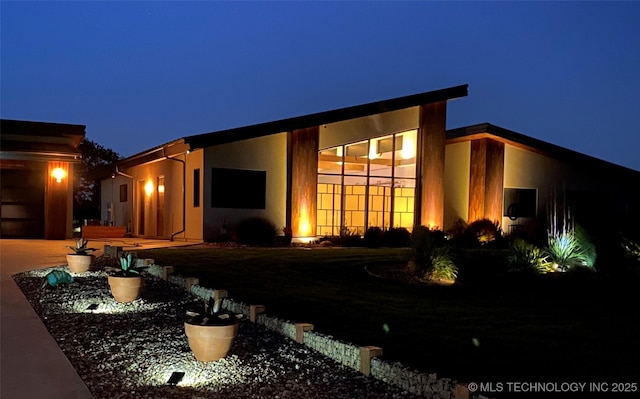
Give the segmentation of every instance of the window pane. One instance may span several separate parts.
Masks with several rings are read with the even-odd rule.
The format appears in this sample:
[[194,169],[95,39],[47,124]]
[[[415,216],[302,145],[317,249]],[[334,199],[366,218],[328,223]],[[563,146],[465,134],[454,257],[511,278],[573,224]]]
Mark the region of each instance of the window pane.
[[127,202],[128,200],[128,191],[127,187],[129,187],[125,184],[121,184],[123,185],[120,185],[120,202]]
[[367,176],[368,154],[369,149],[367,140],[359,143],[350,144],[345,146],[344,169],[345,174]]
[[520,217],[531,218],[536,218],[537,200],[537,189],[526,189],[504,188],[503,216],[509,217],[510,219],[514,220]]
[[395,155],[395,169],[394,173],[395,177],[410,178],[416,178],[416,141],[417,137],[416,130],[404,132],[396,135],[396,143],[402,143],[396,146]]
[[379,227],[383,229],[389,229],[391,222],[391,179],[388,179],[372,177],[369,181],[369,193],[368,216],[368,227]]
[[216,168],[212,168],[211,202],[211,206],[216,208],[257,209],[265,209],[266,203],[266,171],[247,170]]
[[342,174],[343,154],[343,147],[339,146],[319,151],[318,168],[318,173],[331,174]]
[[365,211],[366,187],[367,179],[363,177],[357,177],[345,176],[344,183],[344,226],[345,230],[352,234],[356,233],[362,235],[365,231]]
[[391,176],[392,171],[393,147],[393,135],[370,139],[369,161],[370,159],[370,175],[375,176]]
[[193,178],[193,206],[195,207],[199,207],[200,205],[200,169],[194,169]]

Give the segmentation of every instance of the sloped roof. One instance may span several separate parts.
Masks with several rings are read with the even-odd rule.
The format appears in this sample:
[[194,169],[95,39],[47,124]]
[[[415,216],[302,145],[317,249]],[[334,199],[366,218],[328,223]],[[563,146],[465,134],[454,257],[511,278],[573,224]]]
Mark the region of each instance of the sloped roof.
[[444,101],[466,96],[468,95],[468,84],[406,96],[348,107],[275,121],[208,133],[184,137],[184,141],[193,149],[247,139],[316,126],[387,112],[394,111],[415,106]]
[[640,171],[638,171],[603,160],[563,147],[528,136],[488,123],[483,123],[475,125],[448,130],[446,134],[447,144],[463,141],[467,141],[484,138],[489,138],[553,158],[586,168],[594,173],[601,174],[607,174],[610,178],[621,179],[632,179],[640,184]]
[[85,136],[86,125],[67,124],[1,119],[0,124],[0,156],[4,159],[45,160],[54,160],[75,161],[80,159],[81,155],[77,148]]
[[177,149],[194,149],[253,138],[346,120],[397,110],[420,105],[450,100],[468,95],[468,84],[453,87],[364,104],[322,112],[269,122],[224,130],[188,136],[170,142],[130,156],[118,161],[117,164],[121,170],[163,158],[176,153]]

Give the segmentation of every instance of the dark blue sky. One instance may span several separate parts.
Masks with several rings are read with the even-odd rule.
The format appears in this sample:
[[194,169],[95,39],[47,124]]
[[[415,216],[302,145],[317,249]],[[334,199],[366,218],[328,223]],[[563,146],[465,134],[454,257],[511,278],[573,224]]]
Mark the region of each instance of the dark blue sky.
[[640,2],[149,2],[1,2],[1,118],[85,124],[88,138],[127,156],[183,136],[270,121],[469,83],[469,96],[449,103],[448,128],[488,122],[640,171]]

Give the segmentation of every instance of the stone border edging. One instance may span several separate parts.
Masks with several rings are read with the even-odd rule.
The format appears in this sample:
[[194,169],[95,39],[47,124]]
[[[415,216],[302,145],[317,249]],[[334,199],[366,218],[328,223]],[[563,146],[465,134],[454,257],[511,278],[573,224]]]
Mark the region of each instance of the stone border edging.
[[[361,347],[336,339],[331,336],[312,331],[313,326],[307,323],[296,323],[269,316],[263,313],[255,314],[255,309],[262,305],[250,305],[228,298],[223,304],[224,309],[248,317],[255,316],[255,322],[272,331],[297,341],[319,353],[347,367],[363,372],[361,363],[369,363],[368,370],[364,374],[400,388],[410,393],[434,399],[490,399],[482,395],[475,395],[471,396],[466,384],[460,383],[448,378],[437,378],[437,374],[421,373],[396,362],[390,362],[374,357],[382,353],[381,348],[371,347]],[[152,259],[140,259],[136,260],[148,266],[147,272],[156,277],[187,289],[192,294],[206,301],[215,295],[216,290],[204,287],[194,282],[198,278],[187,278],[180,275],[169,274],[173,271],[173,266],[157,266]],[[368,349],[371,357],[366,359],[362,358]],[[261,306],[260,311],[265,309]]]

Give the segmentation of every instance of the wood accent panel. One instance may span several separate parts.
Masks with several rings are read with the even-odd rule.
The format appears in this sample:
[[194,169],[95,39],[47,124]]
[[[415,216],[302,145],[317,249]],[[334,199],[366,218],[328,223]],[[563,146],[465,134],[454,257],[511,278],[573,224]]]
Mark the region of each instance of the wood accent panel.
[[[49,162],[46,169],[45,186],[45,210],[44,214],[45,222],[45,230],[44,239],[65,239],[67,234],[67,202],[69,198],[70,167],[68,162]],[[53,175],[53,171],[58,167],[64,171],[65,175],[59,183]]]
[[486,148],[485,191],[484,217],[492,221],[498,221],[501,225],[502,217],[503,193],[504,181],[504,143],[488,139]]
[[469,195],[469,202],[468,223],[484,217],[485,184],[486,168],[486,139],[471,141],[470,168]]
[[319,127],[312,127],[293,131],[291,138],[291,225],[293,237],[308,237],[316,234],[317,210],[317,175],[319,140]]
[[419,218],[420,224],[425,226],[443,228],[444,218],[444,175],[445,153],[446,115],[446,101],[424,105],[420,107],[420,120],[419,137],[421,159],[420,166],[420,213]]
[[500,222],[502,218],[503,184],[504,176],[504,143],[489,139],[483,138],[471,142],[470,174],[469,191],[469,211],[468,222],[472,222],[476,220],[486,218],[490,220]]

